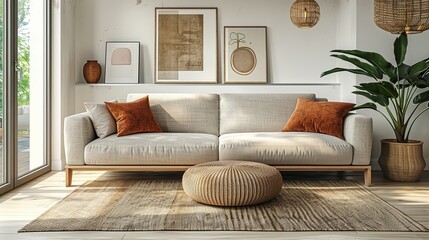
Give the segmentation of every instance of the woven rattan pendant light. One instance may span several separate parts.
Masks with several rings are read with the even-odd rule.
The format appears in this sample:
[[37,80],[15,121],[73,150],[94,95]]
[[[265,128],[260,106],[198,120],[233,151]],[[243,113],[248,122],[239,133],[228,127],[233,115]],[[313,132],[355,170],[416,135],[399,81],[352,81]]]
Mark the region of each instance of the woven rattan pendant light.
[[376,25],[382,29],[392,33],[401,33],[405,31],[408,34],[420,33],[428,29],[429,29],[429,0],[374,0],[374,18]]
[[296,0],[292,5],[290,11],[290,17],[293,24],[299,28],[310,28],[317,24],[319,20],[320,14],[320,8],[317,2],[313,0]]

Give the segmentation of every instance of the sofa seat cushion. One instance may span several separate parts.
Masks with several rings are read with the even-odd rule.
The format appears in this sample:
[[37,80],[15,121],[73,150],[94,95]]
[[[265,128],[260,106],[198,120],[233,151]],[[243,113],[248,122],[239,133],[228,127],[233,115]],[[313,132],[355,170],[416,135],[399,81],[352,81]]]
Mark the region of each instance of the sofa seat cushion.
[[353,153],[353,149],[351,145],[343,140],[332,136],[318,133],[296,132],[258,132],[254,133],[235,133],[222,135],[219,139],[219,161],[230,160],[255,161],[271,165],[351,165]]
[[85,148],[85,163],[88,165],[192,165],[200,163],[218,160],[218,137],[210,134],[190,133],[142,133],[118,137],[115,135],[111,135],[103,139],[97,139],[89,143]]

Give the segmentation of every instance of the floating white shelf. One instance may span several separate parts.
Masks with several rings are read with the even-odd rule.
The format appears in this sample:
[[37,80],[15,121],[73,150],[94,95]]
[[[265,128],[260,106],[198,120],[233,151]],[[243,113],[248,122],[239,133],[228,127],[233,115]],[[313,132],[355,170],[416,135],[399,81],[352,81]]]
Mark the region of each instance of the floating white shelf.
[[158,84],[149,83],[129,84],[111,84],[99,83],[95,84],[81,83],[76,83],[76,86],[97,87],[120,87],[147,86],[153,87],[154,86],[262,86],[260,87],[267,86],[337,86],[342,84],[340,83],[335,83],[337,82],[329,83],[318,82],[316,83],[279,83],[257,84],[224,84],[220,83],[214,84],[188,84],[190,83],[182,84],[164,84],[166,83]]

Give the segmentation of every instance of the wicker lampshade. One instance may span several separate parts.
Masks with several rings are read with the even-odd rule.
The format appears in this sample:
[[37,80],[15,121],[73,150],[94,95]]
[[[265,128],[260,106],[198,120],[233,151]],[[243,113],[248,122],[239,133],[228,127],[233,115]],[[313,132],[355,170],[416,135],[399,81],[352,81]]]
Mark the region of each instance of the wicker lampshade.
[[405,31],[408,34],[420,33],[428,29],[429,29],[429,0],[374,0],[374,18],[376,25],[382,29],[392,33],[401,33]]
[[319,20],[320,14],[320,8],[317,2],[313,0],[296,0],[291,7],[290,12],[290,17],[293,24],[299,28],[310,28],[317,24]]

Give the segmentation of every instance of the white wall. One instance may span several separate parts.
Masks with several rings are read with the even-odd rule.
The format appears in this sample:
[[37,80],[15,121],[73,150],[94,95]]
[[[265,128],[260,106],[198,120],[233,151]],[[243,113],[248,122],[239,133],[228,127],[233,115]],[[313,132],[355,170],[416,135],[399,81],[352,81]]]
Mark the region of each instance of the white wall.
[[[339,0],[337,3],[337,13],[338,15],[336,25],[336,49],[356,49],[357,39],[356,40],[357,32],[357,0]],[[337,82],[341,83],[340,95],[342,101],[352,102],[356,102],[356,95],[352,93],[356,84],[356,76],[352,74],[346,73],[336,73]],[[336,61],[336,66],[341,67],[351,67],[350,64],[344,63],[345,62],[338,59]]]
[[[351,92],[355,83],[363,80],[347,74],[334,75],[320,79],[320,73],[341,64],[329,56],[329,51],[338,48],[353,48],[369,49],[390,55],[394,36],[377,28],[373,22],[372,9],[373,0],[318,0],[321,7],[321,20],[314,28],[305,30],[296,28],[289,20],[289,9],[294,0],[237,0],[233,1],[217,0],[202,0],[198,1],[184,0],[66,0],[77,5],[63,10],[70,16],[77,15],[66,23],[67,27],[74,27],[75,31],[74,36],[63,33],[61,43],[74,50],[65,52],[62,45],[61,61],[65,61],[62,72],[72,71],[69,76],[62,75],[61,84],[70,88],[61,90],[68,100],[61,102],[63,117],[65,112],[79,112],[83,110],[82,102],[87,101],[100,102],[115,98],[125,98],[127,93],[134,92],[298,92],[314,92],[321,97],[326,97],[331,100],[356,101],[356,97]],[[159,85],[153,84],[154,54],[154,7],[218,7],[219,55],[219,66],[223,66],[223,25],[255,25],[268,27],[268,42],[269,82],[277,85],[224,85],[220,84],[208,85]],[[146,84],[113,86],[109,85],[91,86],[84,84],[82,68],[87,59],[98,59],[104,70],[104,61],[105,41],[136,40],[141,42],[141,82]],[[408,59],[412,61],[429,55],[429,47],[423,48],[429,39],[428,32],[410,37],[410,51]],[[374,117],[374,149],[373,158],[375,162],[379,152],[379,139],[394,135],[385,126],[384,121],[368,110],[360,113]],[[416,128],[415,138],[423,140],[429,145],[429,131],[423,123],[429,116],[425,117]],[[429,159],[428,147],[425,145],[425,157]],[[324,82],[331,85],[316,85]],[[221,68],[218,76],[223,76]]]
[[[127,93],[132,92],[207,92],[211,93],[234,92],[260,92],[264,93],[279,92],[316,92],[319,97],[324,97],[334,100],[340,100],[341,94],[340,86],[335,76],[330,76],[320,79],[320,73],[335,66],[336,60],[329,57],[329,51],[337,46],[335,22],[337,22],[337,0],[327,0],[319,2],[323,13],[318,24],[313,29],[302,30],[295,27],[289,19],[289,10],[294,0],[271,0],[267,1],[253,0],[220,1],[216,0],[193,1],[189,0],[179,1],[168,0],[162,1],[147,0],[140,3],[134,0],[76,0],[76,17],[75,21],[76,31],[75,40],[76,44],[75,65],[76,86],[75,105],[75,112],[83,111],[83,102],[90,101],[98,102],[116,98],[124,98]],[[172,84],[154,85],[153,81],[154,57],[155,7],[218,7],[219,77],[219,82],[223,81],[223,25],[268,26],[268,62],[269,82],[273,84],[288,84],[284,85],[251,86],[247,85],[224,85],[220,84],[208,85],[176,85]],[[83,84],[82,68],[88,59],[97,59],[104,70],[105,48],[106,41],[119,41],[122,40],[133,40],[140,41],[142,46],[141,58],[142,62],[140,82],[145,84],[136,85],[108,86],[90,86]],[[331,85],[318,85],[327,83]]]
[[[270,82],[277,83],[287,82],[291,83],[335,82],[335,76],[319,79],[320,73],[335,65],[335,60],[330,58],[328,52],[336,47],[336,0],[327,0],[319,1],[323,12],[320,22],[313,29],[301,30],[293,26],[289,18],[289,10],[293,0],[270,0],[266,1],[254,0],[236,0],[232,1],[210,0],[195,1],[189,0],[166,0],[162,1],[150,0],[144,0],[139,5],[136,0],[76,0],[76,65],[75,72],[77,77],[76,82],[84,82],[82,75],[82,68],[87,59],[98,59],[104,70],[105,42],[111,40],[133,40],[140,41],[142,45],[142,77],[141,82],[153,83],[154,55],[154,36],[155,26],[154,17],[155,7],[167,6],[172,7],[218,7],[219,43],[219,62],[222,58],[223,48],[223,26],[227,25],[268,26],[268,43],[269,75]],[[222,76],[220,69],[218,76]]]
[[54,0],[52,11],[52,72],[52,106],[52,169],[55,170],[63,169],[65,162],[63,130],[65,117],[74,113],[75,89],[74,59],[75,49],[74,39],[75,33],[74,23],[75,15],[75,0]]
[[37,0],[30,0],[30,25],[29,29],[37,29],[40,31],[30,31],[30,77],[31,81],[30,88],[30,128],[32,137],[30,137],[30,170],[31,170],[44,165],[44,151],[43,142],[41,137],[46,129],[43,127],[44,115],[44,71],[44,50],[42,46],[44,46],[44,32],[42,29],[44,19],[43,10],[44,6]]

